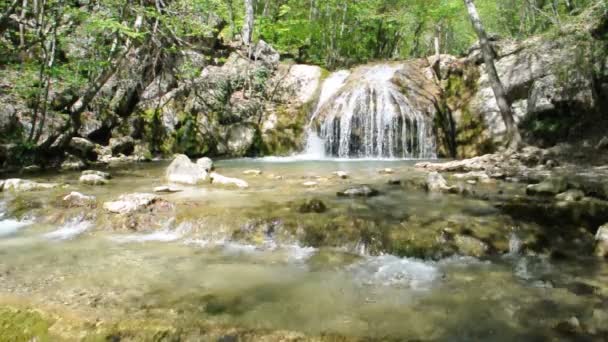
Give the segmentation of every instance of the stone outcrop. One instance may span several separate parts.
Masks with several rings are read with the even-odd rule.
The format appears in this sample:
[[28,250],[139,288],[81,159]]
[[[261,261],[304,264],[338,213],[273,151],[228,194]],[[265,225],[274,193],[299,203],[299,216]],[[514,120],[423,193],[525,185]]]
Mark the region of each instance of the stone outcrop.
[[103,208],[111,213],[118,214],[126,214],[138,211],[147,208],[153,204],[157,201],[161,200],[160,197],[153,194],[143,193],[132,193],[134,194],[121,195],[117,200],[103,203]]
[[29,191],[45,190],[55,188],[60,185],[56,183],[43,183],[30,180],[13,178],[11,179],[7,179],[0,182],[0,191],[24,192]]
[[165,175],[166,180],[171,183],[179,183],[189,185],[193,185],[200,184],[206,181],[208,176],[209,164],[206,160],[201,161],[201,163],[193,163],[186,155],[177,155],[167,169]]

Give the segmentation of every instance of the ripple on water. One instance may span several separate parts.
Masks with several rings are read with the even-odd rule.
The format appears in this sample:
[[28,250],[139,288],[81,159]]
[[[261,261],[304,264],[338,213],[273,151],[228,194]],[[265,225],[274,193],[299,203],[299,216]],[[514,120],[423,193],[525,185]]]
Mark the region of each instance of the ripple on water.
[[390,255],[383,255],[381,256],[367,257],[366,259],[352,266],[351,267],[355,274],[355,278],[363,284],[368,285],[400,286],[417,290],[421,290],[430,289],[435,281],[441,278],[442,273],[438,266],[434,263],[411,258],[401,258]]
[[46,239],[60,241],[73,239],[77,236],[82,234],[93,226],[92,222],[84,220],[81,218],[77,218],[70,221],[54,231],[47,233],[43,235]]
[[170,228],[171,223],[167,224],[165,228],[154,232],[148,233],[121,235],[110,236],[110,240],[120,243],[134,243],[157,242],[171,242],[179,240],[191,231],[192,227],[190,223],[184,221],[175,228]]

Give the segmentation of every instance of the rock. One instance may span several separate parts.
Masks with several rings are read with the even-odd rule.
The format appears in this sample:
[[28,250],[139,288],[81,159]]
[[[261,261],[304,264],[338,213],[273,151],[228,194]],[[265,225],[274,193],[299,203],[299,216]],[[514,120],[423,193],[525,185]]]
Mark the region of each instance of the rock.
[[455,192],[455,187],[448,186],[447,182],[443,176],[437,172],[432,172],[427,175],[426,181],[426,187],[427,191],[432,192]]
[[298,209],[300,213],[321,213],[326,212],[327,208],[323,201],[322,201],[318,199],[311,199],[306,201],[306,202],[299,206],[299,209]]
[[275,68],[278,64],[280,60],[280,54],[269,44],[262,40],[259,40],[255,46],[253,50],[253,56],[255,60],[259,60],[267,66],[271,68]]
[[104,209],[112,213],[119,214],[125,214],[134,212],[148,207],[160,199],[159,197],[153,194],[145,193],[132,193],[134,194],[121,195],[116,201],[106,202],[103,204]]
[[575,317],[571,317],[571,318],[565,321],[559,322],[554,328],[557,332],[564,335],[568,335],[577,334],[581,332],[581,328],[579,320]]
[[0,180],[0,192],[3,191],[4,185],[5,180],[4,182],[4,180]]
[[36,173],[41,171],[41,167],[37,165],[30,165],[23,168],[22,171],[28,173]]
[[196,164],[207,172],[209,173],[210,172],[213,170],[213,160],[207,157],[202,157],[197,160]]
[[250,169],[252,170],[247,170],[243,171],[243,174],[248,175],[252,175],[257,176],[262,175],[263,172],[260,170],[254,169]]
[[231,185],[237,186],[239,188],[248,188],[249,186],[247,182],[243,180],[236,178],[227,177],[214,172],[213,171],[210,175],[211,181],[212,184]]
[[468,181],[472,180],[477,182],[488,183],[492,182],[492,180],[488,174],[484,171],[471,171],[467,173],[462,173],[454,174],[454,178],[459,179],[463,179]]
[[526,190],[526,194],[533,196],[535,195],[542,196],[554,196],[558,194],[567,190],[568,185],[566,181],[562,178],[558,177],[553,177],[545,180],[540,183],[527,186]]
[[371,197],[379,195],[379,191],[376,190],[367,185],[359,185],[361,186],[357,186],[349,188],[343,191],[337,193],[338,196],[343,197]]
[[464,255],[476,257],[480,257],[485,256],[489,249],[488,245],[484,242],[474,237],[465,235],[456,235],[454,238],[454,242],[459,252]]
[[608,258],[608,224],[604,224],[603,226],[599,227],[595,236],[596,245],[595,248],[595,255],[599,257]]
[[599,150],[603,150],[608,149],[608,137],[603,137],[598,143],[595,147],[595,148]]
[[208,175],[207,170],[202,166],[191,162],[191,160],[185,155],[177,155],[167,169],[165,175],[168,182],[185,184],[190,185],[194,185],[202,183],[206,181]]
[[555,198],[560,201],[572,202],[576,201],[580,201],[586,195],[580,190],[568,190],[568,191],[558,194]]
[[97,160],[96,145],[90,141],[84,138],[78,137],[72,137],[69,144],[69,148],[72,153],[84,159],[89,160]]
[[112,152],[112,155],[117,156],[121,154],[127,156],[133,154],[135,147],[135,142],[133,138],[129,136],[117,138],[110,138],[109,145]]
[[309,181],[302,183],[303,186],[308,187],[316,187],[318,184],[318,182],[312,181]]
[[14,179],[8,179],[4,180],[2,188],[3,191],[24,192],[29,191],[33,191],[51,189],[59,186],[59,184],[53,183],[41,183],[29,180],[23,179],[18,179],[12,178]]
[[63,200],[68,206],[73,207],[77,207],[92,206],[95,204],[96,200],[97,199],[93,196],[88,196],[78,192],[71,192],[70,194],[66,195],[63,199]]
[[393,174],[394,172],[395,171],[391,168],[386,168],[378,170],[378,173],[383,174]]
[[[318,66],[301,64],[291,65],[282,65],[279,66],[279,71],[277,79],[277,83],[280,82],[281,87],[285,88],[284,94],[291,96],[294,96],[298,99],[299,103],[304,104],[312,100],[319,87],[321,81],[323,70]],[[287,68],[287,71],[281,70]]]
[[74,171],[81,170],[86,167],[86,164],[81,160],[80,159],[70,155],[65,161],[63,161],[60,167],[62,171]]
[[227,143],[228,153],[232,156],[246,156],[248,153],[254,142],[256,134],[256,128],[254,125],[242,123],[232,125],[228,130],[227,135]]
[[387,182],[387,184],[392,185],[401,185],[403,183],[401,179],[393,178],[395,179],[389,179]]
[[111,174],[109,173],[96,170],[84,170],[81,175],[94,175],[98,176],[107,180],[111,179]]
[[81,175],[80,179],[79,177],[79,182],[83,184],[96,186],[101,185],[106,185],[109,183],[108,179],[103,177],[96,174],[84,174],[86,175]]
[[347,172],[343,171],[336,171],[332,173],[332,174],[339,178],[344,179],[345,179],[349,178],[349,174]]
[[171,193],[180,192],[183,190],[169,186],[157,186],[159,187],[155,187],[153,191],[156,193]]

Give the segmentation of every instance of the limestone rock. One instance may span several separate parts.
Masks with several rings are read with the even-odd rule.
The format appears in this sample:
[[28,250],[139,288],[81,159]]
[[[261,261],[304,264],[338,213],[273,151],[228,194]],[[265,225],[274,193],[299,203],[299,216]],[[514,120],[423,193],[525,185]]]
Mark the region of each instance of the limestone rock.
[[254,142],[256,133],[256,129],[254,125],[248,124],[236,124],[231,126],[228,130],[227,137],[227,143],[228,153],[232,156],[244,156],[248,153]]
[[159,197],[153,194],[145,193],[134,193],[132,194],[121,195],[116,201],[106,202],[103,204],[104,209],[112,213],[119,214],[125,214],[134,212],[148,207],[160,199]]
[[595,255],[602,257],[608,258],[608,224],[606,224],[600,227],[599,227],[595,236],[596,244],[595,251]]
[[71,152],[80,157],[85,159],[92,160],[97,160],[96,145],[90,141],[84,138],[78,137],[74,137],[70,139],[69,147]]
[[82,172],[82,175],[95,175],[103,178],[108,180],[112,178],[110,173],[105,172],[96,170],[86,170]]
[[442,175],[437,172],[432,172],[427,175],[426,181],[426,187],[427,191],[432,192],[453,192],[455,188],[448,185],[447,181],[445,179]]
[[379,191],[376,190],[367,185],[359,185],[361,186],[356,186],[346,189],[343,191],[337,193],[338,196],[343,197],[373,197],[379,195]]
[[84,174],[80,176],[79,181],[79,182],[83,184],[96,186],[101,185],[106,185],[109,183],[108,179],[96,174]]
[[572,202],[575,201],[580,201],[586,195],[580,190],[568,190],[568,191],[560,193],[561,194],[556,195],[556,199],[560,201]]
[[96,198],[93,196],[88,196],[78,192],[71,192],[70,194],[66,195],[63,199],[63,200],[68,206],[73,207],[79,207],[92,206],[96,203]]
[[243,189],[249,187],[248,183],[246,181],[236,178],[227,177],[214,172],[213,171],[210,175],[211,180],[212,184],[231,185],[236,186]]
[[540,183],[527,186],[526,190],[526,194],[530,195],[547,196],[554,196],[558,194],[567,190],[568,184],[564,179],[557,177],[553,178],[547,179]]
[[489,249],[488,245],[484,242],[474,237],[465,235],[456,235],[454,238],[454,242],[458,249],[461,254],[469,256],[477,257],[481,257],[485,255]]
[[112,152],[112,155],[117,156],[121,154],[127,156],[133,154],[135,147],[135,143],[134,139],[129,136],[117,138],[110,138],[109,145]]
[[8,179],[4,180],[2,188],[3,191],[24,192],[29,191],[33,191],[51,189],[59,186],[59,184],[53,183],[41,183],[29,180],[23,179],[18,179],[14,178],[12,179]]
[[271,68],[275,68],[278,64],[280,60],[280,54],[269,44],[262,40],[259,40],[255,46],[253,50],[253,56],[255,60],[261,61],[266,65]]
[[185,155],[177,155],[167,169],[165,175],[167,181],[173,183],[178,183],[190,185],[196,185],[205,182],[208,176],[207,169],[199,165],[194,163]]
[[347,172],[343,171],[336,171],[332,173],[332,174],[339,178],[344,179],[345,179],[349,178],[349,174]]
[[211,172],[213,169],[213,160],[207,157],[202,157],[197,160],[196,164],[207,172]]

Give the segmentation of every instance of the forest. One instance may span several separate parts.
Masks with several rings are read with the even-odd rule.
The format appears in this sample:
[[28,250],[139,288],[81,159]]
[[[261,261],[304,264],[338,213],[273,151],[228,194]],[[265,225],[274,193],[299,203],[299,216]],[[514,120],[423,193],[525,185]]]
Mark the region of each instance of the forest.
[[608,341],[608,0],[4,0],[0,2],[0,342],[93,341],[166,342],[195,341],[241,342],[258,341],[370,342],[379,341]]

